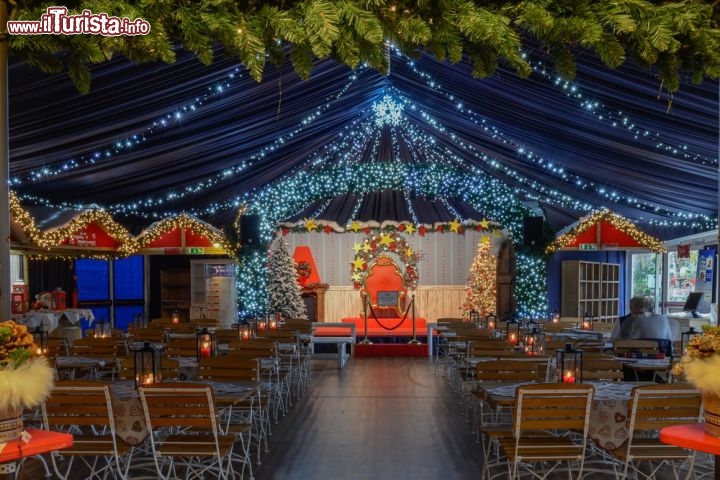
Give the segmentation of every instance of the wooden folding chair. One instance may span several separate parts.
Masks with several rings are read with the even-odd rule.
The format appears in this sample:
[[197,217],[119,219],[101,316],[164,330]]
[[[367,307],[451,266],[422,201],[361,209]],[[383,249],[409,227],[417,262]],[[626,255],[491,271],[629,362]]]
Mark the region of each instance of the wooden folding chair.
[[[670,465],[675,479],[679,480],[681,463],[688,469],[685,478],[690,479],[693,473],[694,461],[696,452],[660,442],[658,435],[661,428],[668,426],[701,422],[701,395],[698,389],[689,384],[676,383],[671,385],[663,384],[638,386],[633,388],[631,400],[628,407],[628,439],[623,445],[611,452],[614,459],[613,466],[617,478],[626,479],[629,473],[636,478],[654,479],[662,467]],[[646,464],[648,468],[640,468],[641,464]],[[670,472],[666,467],[662,472]]]
[[526,382],[531,383],[543,380],[540,371],[540,363],[532,360],[522,360],[518,359],[512,360],[504,359],[479,362],[475,368],[475,378],[477,382],[476,401],[473,405],[472,416],[473,427],[476,433],[477,440],[481,440],[484,435],[488,442],[492,436],[508,431],[509,422],[504,425],[500,417],[501,413],[509,407],[511,403],[488,404],[485,397],[485,389],[496,384]]
[[659,349],[657,341],[653,340],[616,340],[613,344],[613,351],[616,356],[625,356],[626,353],[633,352],[646,354],[659,353]]
[[578,479],[582,479],[584,464],[591,405],[594,389],[593,385],[583,384],[544,383],[521,386],[516,389],[513,408],[512,434],[501,436],[495,440],[504,454],[507,471],[499,475],[512,480],[518,478],[521,469],[538,479],[545,479],[561,465],[567,464],[569,478],[573,475]]
[[115,359],[118,354],[127,355],[128,351],[124,351],[124,340],[120,341],[116,338],[108,337],[103,338],[88,337],[75,340],[70,350],[72,356],[95,358],[102,362],[102,365],[91,369],[89,375],[91,379],[100,379],[106,376],[112,377],[115,373]]
[[194,383],[175,383],[146,385],[138,388],[147,427],[150,432],[150,445],[158,477],[166,480],[179,477],[178,470],[185,469],[185,478],[201,478],[208,475],[225,480],[233,479],[234,473],[231,457],[236,436],[221,432],[214,392],[209,385]]
[[[236,402],[234,399],[223,403],[222,399],[218,399],[218,403],[225,407],[223,432],[227,433],[231,432],[239,437],[243,448],[249,458],[249,446],[252,441],[257,447],[257,457],[259,462],[262,451],[268,452],[269,411],[260,391],[246,402]],[[246,358],[235,355],[226,356],[201,359],[198,366],[198,378],[206,381],[221,382],[242,382],[251,381],[262,382],[260,358]],[[251,463],[243,463],[243,469],[249,467],[251,472]]]
[[583,381],[622,381],[624,378],[623,366],[621,362],[612,358],[592,357],[588,357],[583,360],[583,366],[582,373]]
[[189,337],[174,337],[171,335],[168,340],[165,349],[165,355],[172,357],[197,357],[197,340],[195,336]]
[[[58,477],[66,479],[75,475],[74,460],[79,458],[89,470],[86,478],[106,478],[110,473],[114,478],[128,479],[128,472],[134,448],[121,440],[116,434],[111,398],[110,387],[97,382],[57,381],[49,397],[41,407],[45,428],[73,434],[74,440],[72,447],[51,453],[53,468]],[[70,457],[66,463],[61,461],[66,457]]]

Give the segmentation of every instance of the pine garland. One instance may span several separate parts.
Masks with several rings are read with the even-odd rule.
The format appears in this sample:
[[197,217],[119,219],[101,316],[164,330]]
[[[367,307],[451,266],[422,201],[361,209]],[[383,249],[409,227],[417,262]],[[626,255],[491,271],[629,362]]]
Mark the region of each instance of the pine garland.
[[[694,82],[720,77],[720,32],[715,23],[720,14],[719,3],[694,0],[663,2],[647,0],[571,0],[557,3],[540,0],[493,2],[462,0],[423,1],[341,0],[306,0],[275,2],[235,2],[228,0],[189,2],[185,0],[87,0],[69,3],[70,14],[85,10],[134,19],[140,17],[151,23],[150,35],[130,37],[105,37],[86,35],[65,35],[11,36],[11,54],[46,72],[67,71],[81,92],[90,90],[90,66],[121,54],[134,62],[174,62],[176,44],[193,53],[206,65],[213,61],[213,47],[218,44],[244,64],[256,80],[261,80],[266,61],[283,62],[288,56],[301,78],[310,77],[313,59],[331,57],[354,68],[362,62],[385,73],[388,62],[382,52],[386,40],[408,54],[421,48],[442,60],[457,62],[464,58],[474,64],[473,76],[491,76],[501,63],[508,65],[525,77],[531,70],[522,52],[537,49],[549,55],[560,75],[571,80],[575,73],[575,52],[590,50],[612,69],[630,58],[643,65],[655,67],[663,87],[670,91],[678,90],[682,76],[689,75]],[[13,18],[17,20],[37,20],[54,2],[31,0],[17,3]]]

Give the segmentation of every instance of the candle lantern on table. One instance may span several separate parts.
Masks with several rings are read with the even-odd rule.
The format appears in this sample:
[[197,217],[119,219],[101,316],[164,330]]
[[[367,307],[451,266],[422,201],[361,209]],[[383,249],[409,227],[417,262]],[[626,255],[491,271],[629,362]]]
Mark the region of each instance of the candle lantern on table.
[[197,359],[198,361],[205,358],[209,358],[215,356],[215,345],[214,332],[210,331],[207,327],[203,327],[203,328],[197,331]]
[[474,324],[477,328],[482,328],[481,316],[480,315],[477,311],[473,310],[471,310],[469,314],[469,321]]
[[280,312],[276,312],[274,317],[269,320],[269,322],[268,326],[269,330],[277,330],[278,327],[282,317]]
[[180,323],[180,315],[178,311],[177,310],[173,310],[171,313],[171,323],[174,325],[176,325]]
[[497,326],[497,318],[492,312],[485,317],[485,327],[491,330],[495,330]]
[[47,342],[48,344],[48,333],[44,325],[40,324],[34,329],[32,333],[33,337],[33,341],[37,347],[36,354],[41,355],[47,355],[48,351]]
[[134,347],[132,350],[134,359],[134,371],[135,387],[160,382],[161,380],[161,349],[157,347],[150,342],[143,342],[142,345]]
[[248,320],[244,320],[237,323],[238,335],[238,339],[242,341],[248,341],[252,339],[253,335],[252,326]]
[[258,336],[260,336],[266,332],[268,328],[268,319],[264,317],[260,317],[255,320],[256,332]]
[[575,348],[574,345],[569,343],[562,349],[556,350],[556,369],[558,381],[562,383],[582,383],[583,359],[583,351]]
[[513,315],[506,319],[506,338],[509,344],[514,347],[522,340],[522,323],[516,318],[517,317]]
[[584,330],[592,330],[593,328],[593,316],[588,313],[586,313],[582,318],[581,328]]
[[103,319],[95,322],[94,328],[95,338],[107,338],[111,336],[110,322]]
[[691,327],[686,331],[681,333],[680,352],[681,357],[688,346],[687,345],[691,338],[697,335],[702,335],[702,331],[697,330],[693,327]]
[[545,354],[545,333],[541,331],[538,328],[534,327],[531,329],[527,329],[524,338],[525,354],[529,356],[540,356]]
[[560,312],[556,309],[550,315],[550,319],[548,320],[552,323],[560,323]]

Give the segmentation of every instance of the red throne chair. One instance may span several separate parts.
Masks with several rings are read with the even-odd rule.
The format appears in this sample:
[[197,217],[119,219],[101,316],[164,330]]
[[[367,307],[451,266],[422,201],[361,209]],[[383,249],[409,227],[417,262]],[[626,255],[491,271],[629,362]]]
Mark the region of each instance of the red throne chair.
[[[343,323],[355,323],[357,337],[365,336],[365,313],[367,313],[367,335],[373,337],[407,337],[414,336],[413,323],[414,309],[408,308],[413,300],[409,297],[402,270],[388,255],[380,255],[373,263],[369,265],[367,274],[360,290],[363,307],[358,317],[341,319]],[[423,332],[427,327],[425,318],[415,318],[415,325],[417,332]]]
[[367,302],[368,317],[379,318],[400,318],[404,316],[406,306],[407,292],[403,274],[395,262],[389,257],[381,254],[369,268],[360,292],[363,302]]

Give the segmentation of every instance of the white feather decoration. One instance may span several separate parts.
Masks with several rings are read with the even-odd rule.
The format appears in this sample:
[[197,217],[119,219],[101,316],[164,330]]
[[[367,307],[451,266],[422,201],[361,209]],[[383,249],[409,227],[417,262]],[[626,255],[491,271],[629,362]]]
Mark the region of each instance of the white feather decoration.
[[683,357],[682,362],[682,366],[687,380],[699,389],[703,391],[711,392],[720,397],[720,354],[716,353],[702,359]]
[[31,409],[45,401],[54,383],[54,373],[52,368],[44,357],[36,357],[17,367],[0,369],[0,410],[22,407]]

